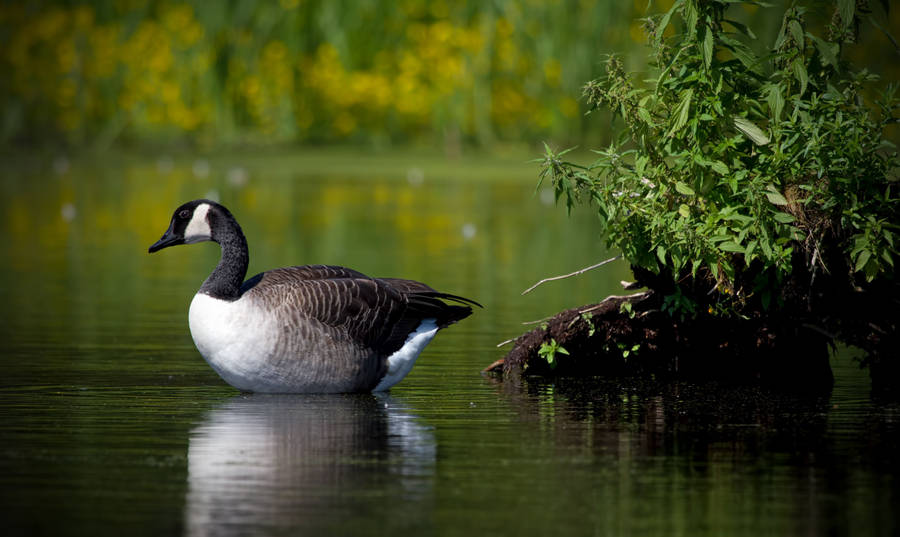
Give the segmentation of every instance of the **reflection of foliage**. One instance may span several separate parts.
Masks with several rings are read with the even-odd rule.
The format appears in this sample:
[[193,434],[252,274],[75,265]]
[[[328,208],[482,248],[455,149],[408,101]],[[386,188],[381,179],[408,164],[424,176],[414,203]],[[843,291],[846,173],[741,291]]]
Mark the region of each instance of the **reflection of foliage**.
[[495,2],[486,7],[479,2],[332,2],[282,2],[176,2],[142,3],[116,2],[47,2],[43,5],[10,3],[0,6],[0,67],[8,74],[0,84],[5,138],[44,138],[55,133],[70,139],[187,135],[200,141],[386,139],[435,132],[451,138],[487,142],[497,137],[518,138],[524,133],[559,132],[579,116],[572,89],[594,69],[587,48],[624,36],[596,23],[628,16],[632,7],[584,6],[571,0],[552,7],[519,0]]

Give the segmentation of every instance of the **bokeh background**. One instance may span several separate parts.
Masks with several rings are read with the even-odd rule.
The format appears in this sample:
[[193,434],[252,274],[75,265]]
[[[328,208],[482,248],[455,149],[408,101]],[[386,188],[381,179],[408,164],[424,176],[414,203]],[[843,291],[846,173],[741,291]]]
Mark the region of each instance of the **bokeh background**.
[[[603,143],[609,131],[609,121],[584,116],[580,86],[601,73],[604,56],[621,52],[631,70],[643,70],[645,50],[640,18],[669,9],[672,0],[651,1],[521,0],[465,1],[384,0],[172,1],[103,0],[91,1],[40,1],[0,3],[0,142],[4,144],[61,144],[96,148],[140,144],[182,144],[202,148],[253,144],[361,144],[377,147],[417,144],[439,146],[451,156],[467,146],[497,147],[550,140],[563,144]],[[867,23],[849,57],[895,81],[900,64],[897,46],[879,28],[900,34],[898,9],[885,13],[886,2],[872,1],[872,25]],[[745,6],[732,10],[732,16],[750,24],[760,38],[755,45],[760,51],[773,43],[782,10]],[[808,15],[813,28],[821,28],[834,10],[827,2],[812,2]]]

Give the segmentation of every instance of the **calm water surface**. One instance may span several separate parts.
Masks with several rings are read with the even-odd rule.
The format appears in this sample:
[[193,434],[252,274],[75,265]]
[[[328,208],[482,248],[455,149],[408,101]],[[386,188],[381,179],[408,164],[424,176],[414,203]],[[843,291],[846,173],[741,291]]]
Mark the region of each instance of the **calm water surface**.
[[[608,379],[539,381],[486,379],[478,371],[502,355],[496,344],[523,331],[522,323],[620,291],[618,281],[628,277],[624,265],[546,286],[522,298],[519,292],[538,279],[586,266],[606,256],[597,250],[597,223],[586,213],[568,218],[534,187],[534,169],[519,162],[448,162],[414,156],[375,157],[328,154],[272,157],[61,159],[10,158],[0,173],[0,505],[4,535],[558,535],[897,535],[900,498],[900,404],[871,394],[868,380],[844,349],[833,360],[837,381],[829,397],[795,397],[748,388]],[[342,264],[376,276],[405,276],[481,301],[487,308],[442,333],[428,348],[409,377],[385,395],[243,396],[220,381],[195,351],[186,325],[189,300],[218,258],[211,243],[171,249],[149,256],[145,249],[165,231],[172,210],[183,200],[213,195],[231,208],[243,226],[251,247],[251,273],[279,266],[308,263]]]

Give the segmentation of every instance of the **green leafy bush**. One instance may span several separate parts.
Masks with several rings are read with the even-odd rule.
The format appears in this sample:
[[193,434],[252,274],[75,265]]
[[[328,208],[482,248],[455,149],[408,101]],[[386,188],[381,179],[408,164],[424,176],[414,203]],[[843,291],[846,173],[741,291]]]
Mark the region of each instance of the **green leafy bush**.
[[[785,279],[798,270],[814,279],[817,273],[843,271],[849,283],[893,276],[898,243],[897,151],[883,133],[900,108],[895,86],[889,85],[874,105],[865,102],[863,89],[877,78],[864,70],[855,71],[841,58],[844,47],[853,40],[867,2],[840,0],[824,38],[807,31],[802,7],[787,8],[776,42],[768,54],[759,56],[751,46],[757,38],[750,28],[728,17],[731,0],[677,0],[667,13],[644,20],[650,48],[652,75],[643,83],[636,82],[616,55],[606,59],[606,74],[583,87],[591,111],[605,106],[625,125],[614,142],[590,166],[579,166],[547,147],[540,180],[551,180],[558,199],[564,198],[569,210],[580,200],[598,209],[608,245],[619,249],[630,263],[676,285],[695,300],[715,287],[724,311],[739,311],[752,296],[754,304],[767,309]],[[704,292],[689,292],[686,282],[706,284]]]

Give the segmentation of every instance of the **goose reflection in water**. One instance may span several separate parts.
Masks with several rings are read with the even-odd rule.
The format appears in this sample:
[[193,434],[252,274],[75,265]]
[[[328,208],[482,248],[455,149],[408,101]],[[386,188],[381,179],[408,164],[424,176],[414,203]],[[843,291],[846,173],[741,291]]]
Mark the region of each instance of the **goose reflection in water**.
[[188,535],[225,535],[254,533],[258,530],[344,533],[351,531],[364,512],[370,530],[373,518],[380,519],[379,531],[392,528],[410,530],[427,526],[432,503],[436,444],[432,430],[390,396],[368,394],[275,396],[258,394],[236,396],[209,413],[203,423],[191,431],[188,452],[188,472],[189,490],[186,505],[186,526]]

